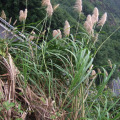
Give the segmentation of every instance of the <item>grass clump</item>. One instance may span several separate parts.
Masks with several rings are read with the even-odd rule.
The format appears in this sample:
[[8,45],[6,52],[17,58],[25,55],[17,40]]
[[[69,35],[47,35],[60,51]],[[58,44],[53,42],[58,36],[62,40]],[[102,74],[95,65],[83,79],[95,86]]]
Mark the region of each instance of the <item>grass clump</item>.
[[[70,34],[70,25],[64,28],[67,32],[62,39],[60,30],[55,33],[51,40],[49,36],[50,32],[50,28],[51,22],[46,28],[46,19],[52,15],[50,14],[41,22],[37,24],[44,24],[40,31],[36,27],[28,26],[32,28],[32,31],[30,34],[26,31],[25,20],[24,22],[22,31],[25,37],[24,42],[19,41],[13,42],[7,40],[7,38],[3,44],[7,47],[1,52],[2,56],[0,58],[0,70],[2,71],[0,74],[0,90],[1,96],[0,111],[0,117],[6,120],[14,119],[49,120],[53,119],[56,120],[79,120],[86,119],[91,120],[95,119],[100,120],[119,119],[119,99],[113,97],[110,93],[110,89],[104,90],[111,76],[115,69],[115,64],[112,68],[111,72],[107,76],[106,73],[107,71],[101,67],[101,73],[97,73],[93,64],[95,56],[97,53],[95,49],[95,44],[98,38],[96,37],[97,33],[95,30],[97,23],[93,24],[92,23],[91,15],[88,16],[85,25],[87,32],[78,32],[78,25],[75,35]],[[102,78],[98,86],[97,87],[94,80]],[[1,105],[4,103],[8,104],[7,108]],[[35,31],[32,35],[32,39],[29,39],[34,30]]]

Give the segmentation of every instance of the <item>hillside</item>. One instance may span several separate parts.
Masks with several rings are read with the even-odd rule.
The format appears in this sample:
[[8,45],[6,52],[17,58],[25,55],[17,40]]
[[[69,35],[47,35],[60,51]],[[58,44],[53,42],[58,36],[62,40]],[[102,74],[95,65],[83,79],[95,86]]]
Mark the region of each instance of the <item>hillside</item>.
[[[119,15],[120,7],[120,1],[118,0],[83,0],[83,12],[86,17],[89,14],[91,14],[94,8],[94,7],[98,7],[98,8],[100,12],[100,18],[104,12],[107,12],[108,14],[108,16],[106,24],[101,32],[102,33],[99,37],[99,40],[97,44],[99,46],[111,33],[116,29],[120,22],[120,13]],[[110,39],[105,43],[100,51],[99,51],[95,60],[95,65],[101,65],[106,66],[108,63],[108,59],[110,59],[111,60],[113,64],[117,64],[119,67],[120,61],[120,46],[119,33],[118,30],[115,34],[114,33]],[[60,3],[60,8],[65,9],[70,16],[73,17],[77,22],[77,14],[75,14],[75,12],[73,8],[74,5],[76,0],[57,0],[57,3]],[[113,76],[116,77],[120,74],[116,72],[117,73]],[[83,18],[84,20],[79,22],[84,22],[85,20],[84,16]],[[112,30],[111,28],[112,25]]]
[[108,19],[111,25],[118,25],[116,24],[120,23],[120,19],[119,21],[120,17],[120,13],[119,15],[120,7],[120,1],[118,0],[91,0],[89,1],[93,3],[91,4],[93,4],[101,10],[99,11],[103,11],[101,12],[106,11],[108,14]]
[[[118,25],[116,24],[120,23],[119,18],[120,20],[120,15],[119,13],[120,9],[119,5],[120,7],[120,1],[118,0],[83,0],[83,12],[85,15],[90,14],[91,14],[92,11],[94,7],[98,7],[98,8],[100,12],[100,14],[104,13],[106,11],[108,14],[108,20],[111,26],[112,25]],[[77,16],[75,16],[73,8],[70,6],[73,6],[75,4],[75,0],[63,0],[65,1],[61,0],[57,0],[58,4],[59,2],[61,6],[59,7],[66,9],[68,13],[70,13],[74,18]]]

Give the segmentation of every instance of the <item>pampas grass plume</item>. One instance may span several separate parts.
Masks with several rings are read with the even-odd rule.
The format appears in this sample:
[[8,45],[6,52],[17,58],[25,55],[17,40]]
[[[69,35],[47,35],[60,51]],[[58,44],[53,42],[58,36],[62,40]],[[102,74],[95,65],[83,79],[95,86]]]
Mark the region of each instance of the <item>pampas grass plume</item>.
[[24,14],[23,10],[20,10],[19,20],[21,23],[24,19]]
[[86,20],[84,24],[84,26],[86,30],[89,34],[93,34],[93,26],[92,19],[91,15],[88,15]]
[[57,31],[59,35],[59,36],[57,37],[62,38],[62,34],[59,28]]
[[52,16],[53,12],[52,4],[51,4],[50,0],[42,0],[42,6],[47,6],[46,11],[49,17]]
[[1,17],[2,18],[6,20],[6,15],[4,11],[5,10],[2,10]]
[[69,36],[70,32],[70,25],[68,21],[66,19],[64,29],[64,34],[65,36]]
[[26,11],[20,10],[20,14],[19,18],[20,22],[25,21],[27,17],[27,9],[24,10]]
[[94,24],[98,22],[99,15],[99,11],[97,7],[95,7],[93,11],[92,20],[93,25]]
[[27,15],[28,10],[26,8],[24,12],[25,19],[26,21]]
[[77,12],[80,13],[82,12],[82,0],[76,0],[75,6],[74,7]]
[[99,34],[97,33],[96,34],[95,33],[93,37],[94,45],[98,40],[98,38]]
[[42,0],[42,6],[47,6],[51,4],[50,1],[51,0]]
[[92,70],[91,74],[91,78],[89,79],[95,79],[97,75],[95,70]]
[[47,6],[46,10],[49,17],[52,16],[53,12],[53,9],[51,3]]
[[58,36],[58,31],[57,30],[53,30],[53,36],[54,38],[57,34]]
[[58,4],[54,6],[53,9],[54,11],[58,8],[60,4]]
[[112,69],[112,64],[111,60],[108,60],[108,63],[111,69]]
[[53,37],[57,36],[58,35],[57,39],[58,38],[62,38],[62,35],[60,29],[56,30],[53,30]]
[[105,12],[101,18],[98,23],[98,26],[103,26],[105,23],[107,19],[107,13]]
[[30,37],[29,36],[30,41],[34,40],[35,36],[35,32],[33,31],[32,30]]

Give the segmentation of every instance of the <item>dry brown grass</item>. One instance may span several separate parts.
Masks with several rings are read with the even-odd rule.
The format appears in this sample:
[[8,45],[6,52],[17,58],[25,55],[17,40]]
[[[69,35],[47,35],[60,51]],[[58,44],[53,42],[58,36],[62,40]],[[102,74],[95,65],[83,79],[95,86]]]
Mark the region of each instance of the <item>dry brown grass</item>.
[[3,9],[1,13],[1,18],[5,19],[6,21],[6,15]]
[[[57,114],[57,110],[54,106],[55,102],[50,98],[45,97],[47,96],[38,96],[35,92],[35,87],[29,85],[28,83],[26,87],[25,88],[24,78],[20,73],[16,66],[15,65],[10,54],[8,54],[7,59],[1,56],[0,59],[0,71],[0,85],[1,101],[0,105],[7,101],[10,103],[14,103],[16,105],[8,110],[4,109],[2,109],[0,116],[5,120],[9,120],[18,118],[22,118],[24,120],[51,120],[51,117],[54,117],[54,120],[64,120],[64,113],[58,116]],[[18,109],[19,104],[21,104],[21,108],[23,112],[16,111],[16,109]],[[63,117],[61,117],[62,115]]]

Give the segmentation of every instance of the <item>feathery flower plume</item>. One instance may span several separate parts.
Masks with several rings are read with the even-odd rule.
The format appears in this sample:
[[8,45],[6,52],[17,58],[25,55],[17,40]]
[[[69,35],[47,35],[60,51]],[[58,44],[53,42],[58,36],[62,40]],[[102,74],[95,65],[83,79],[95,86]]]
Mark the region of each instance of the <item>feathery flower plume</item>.
[[70,32],[70,25],[68,21],[66,19],[64,29],[64,34],[65,36],[69,36]]
[[92,70],[91,77],[90,79],[95,79],[97,75],[95,70]]
[[53,12],[53,9],[51,3],[47,6],[46,10],[49,17],[52,16]]
[[108,60],[108,63],[111,69],[112,69],[112,64],[111,60]]
[[36,32],[32,31],[30,37],[29,38],[31,42],[35,37],[35,33]]
[[27,12],[28,12],[26,8],[24,12],[25,17],[25,21],[27,17]]
[[42,0],[42,6],[47,6],[51,4],[50,1],[51,0]]
[[105,23],[107,19],[107,13],[105,12],[101,18],[98,23],[98,26],[103,26]]
[[95,43],[99,40],[98,39],[99,34],[97,32],[94,36],[93,41],[94,39],[94,43]]
[[58,4],[54,6],[53,9],[54,11],[58,8],[60,4]]
[[20,10],[19,20],[21,23],[24,19],[24,14],[23,10]]
[[24,10],[26,11],[20,10],[20,14],[19,18],[20,22],[25,21],[27,17],[27,9]]
[[5,10],[2,10],[1,17],[2,18],[6,20],[6,15],[4,11]]
[[53,30],[53,37],[57,36],[58,35],[57,39],[58,38],[62,38],[62,35],[60,29],[56,30]]
[[93,27],[92,18],[90,14],[89,16],[88,14],[87,19],[84,24],[84,26],[86,30],[89,34],[93,34]]
[[98,22],[99,12],[97,7],[95,7],[93,11],[92,20],[93,25],[94,24]]
[[57,30],[53,30],[53,36],[54,38],[57,34],[58,36],[58,31]]
[[82,0],[76,0],[75,6],[74,7],[77,12],[80,13],[82,12]]
[[58,37],[61,39],[62,38],[62,34],[59,28],[57,31],[59,35]]

